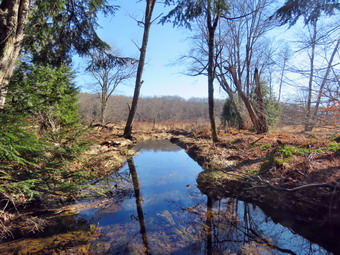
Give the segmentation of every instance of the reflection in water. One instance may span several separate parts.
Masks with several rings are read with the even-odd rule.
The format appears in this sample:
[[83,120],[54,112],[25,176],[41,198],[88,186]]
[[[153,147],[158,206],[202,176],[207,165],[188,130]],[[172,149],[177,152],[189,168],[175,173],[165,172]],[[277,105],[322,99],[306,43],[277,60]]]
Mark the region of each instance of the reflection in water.
[[167,140],[161,140],[157,141],[147,141],[141,142],[135,145],[133,148],[136,151],[147,151],[160,152],[164,152],[168,151],[169,152],[174,152],[179,151],[182,149],[180,147],[176,145],[171,143]]
[[[268,228],[264,232],[260,219],[252,216],[259,210],[255,207],[251,209],[250,205],[234,199],[227,199],[217,202],[215,206],[211,198],[208,197],[207,202],[206,220],[207,242],[207,254],[224,254],[224,252],[232,252],[246,254],[263,254],[270,253],[270,254],[278,252],[286,254],[296,254],[295,252],[289,249],[284,249],[274,244],[278,240],[275,240],[274,235],[269,236]],[[238,208],[242,208],[243,213],[239,213]]]
[[211,255],[212,253],[212,229],[213,211],[213,199],[209,197],[207,199],[207,203],[206,222],[206,240],[207,246],[206,244],[207,255]]
[[138,218],[140,226],[140,231],[145,248],[145,254],[149,254],[148,242],[147,235],[147,231],[146,231],[144,215],[142,205],[142,197],[141,197],[139,184],[137,172],[132,158],[131,158],[127,160],[129,168],[132,178],[134,189],[135,196],[136,200],[136,205],[138,214]]
[[[77,241],[67,243],[61,250],[59,246],[53,246],[43,238],[32,241],[28,239],[24,239],[11,244],[17,254],[40,254],[34,247],[37,243],[44,246],[42,254],[62,254],[61,251],[67,254],[210,254],[239,254],[243,255],[270,254],[315,254],[320,255],[329,254],[322,246],[326,247],[335,254],[339,254],[340,249],[337,240],[336,230],[333,238],[327,231],[310,231],[310,226],[304,226],[308,233],[308,238],[320,244],[320,246],[295,233],[297,231],[302,233],[295,223],[290,221],[287,217],[275,217],[275,222],[258,207],[232,198],[215,201],[211,198],[204,195],[196,188],[196,177],[202,169],[197,163],[190,159],[186,153],[168,142],[161,142],[161,145],[154,144],[144,144],[140,149],[140,154],[131,159],[119,172],[114,173],[106,179],[96,183],[96,187],[103,185],[112,189],[112,195],[108,197],[84,202],[94,206],[85,207],[78,216],[72,218],[75,224],[82,224],[86,226],[78,229],[77,235],[82,236],[79,231],[86,234],[81,240],[81,247]],[[67,239],[64,233],[49,233],[54,241]],[[12,254],[6,251],[7,244],[0,244],[0,253]],[[331,240],[324,246],[326,238]],[[284,227],[276,222],[280,222],[288,227]],[[270,215],[274,212],[265,210]],[[310,232],[318,234],[312,236]]]

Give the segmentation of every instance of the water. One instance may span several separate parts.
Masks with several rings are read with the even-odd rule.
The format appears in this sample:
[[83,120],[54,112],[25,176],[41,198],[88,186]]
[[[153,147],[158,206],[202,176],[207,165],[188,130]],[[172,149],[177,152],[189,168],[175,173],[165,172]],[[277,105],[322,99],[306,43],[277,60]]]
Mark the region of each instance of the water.
[[[197,188],[196,177],[203,169],[187,155],[185,151],[167,141],[140,143],[135,149],[139,151],[138,155],[127,161],[120,171],[113,174],[101,183],[115,188],[114,194],[109,198],[82,202],[96,204],[82,210],[80,214],[65,216],[54,228],[50,227],[44,235],[25,242],[12,242],[7,247],[12,247],[12,251],[24,254],[36,254],[32,251],[38,251],[38,254],[50,254],[54,252],[58,254],[331,254],[322,245],[336,254],[339,244],[334,243],[337,237],[329,234],[315,233],[307,226],[300,226],[292,221],[286,216],[275,216],[275,222],[257,206],[230,198],[218,201],[214,201],[201,193]],[[41,248],[29,249],[28,245],[35,246],[34,241],[38,242]],[[303,232],[313,242],[299,235],[294,231]],[[23,248],[26,244],[27,253],[23,252]],[[0,246],[0,253],[6,250]]]

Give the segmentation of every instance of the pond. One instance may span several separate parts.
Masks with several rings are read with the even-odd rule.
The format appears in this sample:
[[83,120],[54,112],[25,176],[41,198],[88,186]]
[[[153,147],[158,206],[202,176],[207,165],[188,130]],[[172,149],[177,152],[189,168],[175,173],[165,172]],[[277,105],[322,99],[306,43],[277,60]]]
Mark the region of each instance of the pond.
[[333,254],[340,252],[339,243],[335,234],[330,235],[329,231],[317,232],[310,226],[302,226],[290,220],[289,216],[274,212],[274,220],[269,216],[270,210],[262,209],[254,205],[231,198],[215,201],[201,193],[197,186],[196,177],[203,169],[188,156],[184,150],[168,141],[153,141],[138,144],[134,149],[138,151],[138,155],[128,160],[121,170],[113,174],[95,185],[99,187],[105,185],[112,188],[112,196],[79,202],[83,209],[78,214],[63,216],[54,226],[48,227],[44,233],[38,235],[34,238],[18,240],[0,245],[0,253],[7,252],[22,254],[206,254]]

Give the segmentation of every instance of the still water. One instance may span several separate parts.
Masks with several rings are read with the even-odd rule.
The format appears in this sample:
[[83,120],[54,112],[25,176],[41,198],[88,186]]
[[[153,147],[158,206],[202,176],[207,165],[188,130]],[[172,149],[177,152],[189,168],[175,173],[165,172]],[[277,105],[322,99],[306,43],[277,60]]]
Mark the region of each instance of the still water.
[[[288,218],[280,217],[280,222],[274,221],[257,206],[231,198],[215,201],[201,193],[197,187],[196,177],[203,170],[196,162],[189,158],[185,151],[167,141],[139,143],[135,148],[138,152],[137,156],[128,160],[121,169],[96,185],[107,185],[115,191],[110,198],[81,202],[96,205],[85,208],[78,214],[62,221],[59,225],[64,225],[58,234],[51,230],[46,232],[54,240],[60,238],[70,239],[69,236],[62,236],[67,224],[69,233],[79,233],[70,237],[74,239],[83,231],[92,233],[78,242],[65,242],[63,247],[57,248],[45,240],[46,245],[52,247],[40,250],[40,254],[218,254],[337,254],[336,239],[323,238],[319,232],[320,240],[308,231],[304,232],[313,242],[294,232],[300,227],[294,225]],[[39,244],[44,243],[44,239],[40,239]],[[32,252],[26,254],[36,254]]]

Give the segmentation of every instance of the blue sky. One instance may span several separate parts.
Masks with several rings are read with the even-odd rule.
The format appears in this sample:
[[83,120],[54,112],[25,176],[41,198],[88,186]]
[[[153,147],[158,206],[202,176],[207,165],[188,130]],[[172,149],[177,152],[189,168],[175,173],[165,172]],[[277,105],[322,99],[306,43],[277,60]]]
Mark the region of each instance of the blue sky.
[[[141,92],[141,96],[164,96],[162,95],[180,96],[184,98],[199,97],[207,97],[207,77],[203,76],[197,77],[192,77],[182,74],[187,71],[188,67],[175,62],[180,57],[188,53],[190,46],[190,40],[188,40],[191,34],[190,30],[183,28],[175,28],[169,23],[162,25],[158,24],[158,20],[152,25],[149,40],[146,62],[143,75],[144,81]],[[121,7],[113,17],[106,17],[100,16],[99,22],[102,28],[98,30],[99,36],[113,47],[119,49],[122,55],[128,57],[139,58],[139,52],[135,44],[140,46],[143,32],[143,28],[137,25],[136,20],[142,20],[145,7],[145,1],[129,0],[118,0],[113,2]],[[303,24],[302,23],[287,30],[287,26],[276,28],[269,32],[269,36],[275,39],[277,46],[286,42],[293,41],[296,36],[296,31],[303,29]],[[85,61],[75,57],[75,66],[79,74],[76,80],[77,85],[85,92],[93,92],[90,85],[94,83],[92,78],[84,73],[86,65]],[[134,87],[134,79],[131,79],[128,84],[123,84],[117,88],[114,94],[119,95],[132,96]],[[171,8],[166,9],[163,4],[159,3],[156,6],[153,17],[157,17],[162,14],[166,14]],[[284,96],[288,99],[296,94],[296,89],[285,84],[283,91]],[[219,86],[215,86],[215,98],[226,98],[226,93],[219,88]]]
[[[159,25],[156,21],[152,26],[150,34],[145,67],[143,77],[144,82],[142,87],[141,94],[143,96],[177,95],[185,98],[196,97],[207,97],[207,77],[190,77],[183,74],[186,70],[185,66],[174,63],[179,57],[187,52],[189,48],[189,42],[187,39],[190,31],[183,28],[173,28],[172,24]],[[143,32],[143,28],[138,26],[134,19],[139,20],[143,19],[143,14],[145,7],[145,1],[138,2],[133,0],[118,0],[116,4],[120,5],[120,9],[114,17],[100,18],[99,22],[102,28],[98,30],[100,37],[111,45],[119,49],[123,56],[133,57],[138,58],[139,54],[138,50],[134,43],[141,45]],[[84,75],[81,71],[86,64],[77,57],[74,65],[79,69],[80,74],[76,81],[82,91],[89,91],[89,87],[92,82],[91,77]],[[118,87],[115,94],[130,96],[133,95],[134,79],[131,79],[129,84]],[[163,4],[157,3],[153,17],[166,13]],[[216,86],[215,95],[218,98],[226,98],[225,93]]]

